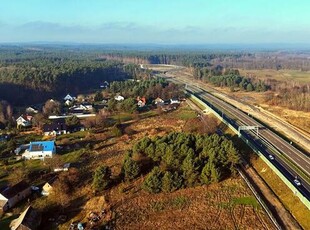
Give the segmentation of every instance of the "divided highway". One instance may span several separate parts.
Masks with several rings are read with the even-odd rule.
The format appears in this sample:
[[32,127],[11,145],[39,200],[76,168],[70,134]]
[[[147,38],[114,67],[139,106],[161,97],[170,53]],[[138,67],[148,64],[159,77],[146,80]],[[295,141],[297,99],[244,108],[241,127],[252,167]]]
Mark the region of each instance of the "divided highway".
[[[256,131],[241,131],[243,135],[264,155],[295,187],[299,191],[310,201],[310,185],[302,178],[298,174],[298,173],[279,156],[281,154],[288,158],[307,174],[310,175],[310,161],[309,154],[304,154],[267,128],[240,110],[225,102],[210,94],[206,91],[198,87],[190,85],[191,86],[187,86],[187,90],[214,108],[238,130],[238,126],[258,126],[259,128],[258,137]],[[294,182],[296,175],[301,183],[301,185],[297,185]],[[275,158],[271,159],[270,155]]]

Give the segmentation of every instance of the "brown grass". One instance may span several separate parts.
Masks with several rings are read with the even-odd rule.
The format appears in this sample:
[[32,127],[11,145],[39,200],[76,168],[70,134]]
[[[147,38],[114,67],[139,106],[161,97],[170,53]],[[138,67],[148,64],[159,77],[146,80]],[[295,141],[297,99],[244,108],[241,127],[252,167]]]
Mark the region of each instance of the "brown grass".
[[[80,196],[85,197],[86,201],[81,210],[77,213],[66,223],[60,226],[59,229],[68,229],[71,222],[77,220],[86,222],[90,212],[98,212],[103,208],[107,209],[109,214],[102,220],[102,224],[106,221],[113,220],[115,229],[207,229],[251,229],[273,229],[272,225],[264,211],[259,206],[257,209],[257,203],[255,199],[253,204],[245,204],[235,203],[235,198],[247,199],[253,195],[240,178],[229,179],[220,183],[209,186],[201,186],[194,188],[182,189],[173,193],[149,194],[141,189],[141,185],[144,179],[143,175],[131,182],[118,182],[101,195],[94,196],[89,185],[90,181],[86,182],[85,186],[80,191]],[[101,140],[94,147],[93,156],[96,160],[92,160],[87,169],[91,171],[99,165],[105,164],[111,167],[112,171],[112,176],[116,179],[120,171],[124,151],[131,148],[134,143],[146,136],[152,137],[157,135],[161,136],[173,131],[181,131],[187,121],[179,118],[183,110],[178,110],[155,117],[143,119],[137,122],[127,124],[135,133],[131,135],[126,134],[120,137],[112,137],[108,130],[103,133],[95,134],[96,140]]]
[[247,70],[239,69],[241,75],[244,76],[255,76],[259,79],[265,80],[266,79],[275,79],[281,81],[292,81],[304,83],[310,82],[310,71],[287,70],[278,70],[280,71],[270,69],[256,70]]

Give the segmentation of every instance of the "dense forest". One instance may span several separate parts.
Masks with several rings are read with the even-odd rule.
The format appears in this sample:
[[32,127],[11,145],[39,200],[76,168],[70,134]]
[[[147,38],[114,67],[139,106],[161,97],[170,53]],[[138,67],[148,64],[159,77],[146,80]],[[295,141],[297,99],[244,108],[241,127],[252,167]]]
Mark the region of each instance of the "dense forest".
[[98,89],[104,80],[113,81],[131,78],[136,79],[149,79],[152,71],[139,68],[139,64],[147,63],[160,64],[174,64],[188,67],[192,72],[195,78],[215,85],[228,87],[232,90],[257,91],[259,92],[269,90],[276,92],[275,94],[268,94],[266,101],[275,105],[280,105],[299,110],[310,111],[309,94],[309,85],[293,85],[270,79],[262,81],[253,77],[240,76],[237,68],[250,69],[283,69],[310,70],[310,62],[307,52],[264,52],[260,51],[254,52],[198,50],[169,49],[164,52],[160,50],[132,50],[126,47],[94,46],[85,46],[43,45],[5,46],[1,45],[0,50],[0,99],[8,101],[12,105],[26,105],[40,103],[51,97],[59,97],[68,93],[75,94]]
[[146,137],[134,145],[132,151],[129,151],[125,157],[122,168],[123,176],[127,179],[132,179],[136,177],[141,173],[146,171],[150,171],[146,178],[142,187],[147,191],[153,193],[157,193],[162,191],[167,192],[171,192],[183,187],[190,187],[201,184],[207,184],[217,182],[225,178],[230,175],[235,173],[235,165],[239,163],[239,155],[232,142],[226,138],[217,134],[207,135],[179,133],[170,133],[169,135],[152,139]]
[[277,70],[282,69],[292,69],[306,71],[310,70],[310,61],[307,54],[288,52],[258,52],[222,51],[211,51],[213,50],[203,51],[198,50],[194,51],[169,51],[165,52],[155,51],[148,52],[138,51],[134,52],[126,51],[116,51],[103,54],[100,57],[105,59],[118,60],[128,63],[145,64],[167,64],[180,65],[188,67],[205,67],[221,65],[224,68],[260,69],[273,69]]

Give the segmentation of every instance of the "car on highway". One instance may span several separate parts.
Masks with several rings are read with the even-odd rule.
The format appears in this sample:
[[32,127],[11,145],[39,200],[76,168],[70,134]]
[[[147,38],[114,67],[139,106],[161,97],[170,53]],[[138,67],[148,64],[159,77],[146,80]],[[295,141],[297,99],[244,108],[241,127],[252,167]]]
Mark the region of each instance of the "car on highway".
[[294,184],[298,186],[301,186],[301,182],[296,178],[294,180]]
[[270,160],[274,160],[275,159],[273,155],[269,154],[268,156]]

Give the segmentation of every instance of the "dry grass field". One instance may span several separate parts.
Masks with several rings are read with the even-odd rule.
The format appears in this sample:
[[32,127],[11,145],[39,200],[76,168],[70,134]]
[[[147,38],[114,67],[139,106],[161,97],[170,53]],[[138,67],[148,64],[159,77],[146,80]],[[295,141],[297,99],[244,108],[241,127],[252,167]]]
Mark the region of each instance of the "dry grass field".
[[[114,229],[274,229],[266,213],[265,213],[240,177],[227,179],[217,184],[184,189],[171,193],[150,194],[140,189],[144,179],[143,175],[131,182],[125,181],[120,181],[116,183],[108,190],[101,194],[94,195],[90,187],[91,180],[76,195],[76,199],[81,200],[81,204],[70,209],[66,210],[71,219],[59,226],[59,229],[67,229],[72,221],[80,221],[87,224],[90,212],[98,212],[104,208],[107,212],[102,223],[110,221]],[[103,164],[111,167],[112,171],[112,177],[116,178],[120,171],[123,158],[124,151],[131,148],[134,143],[146,136],[152,137],[157,135],[161,136],[173,131],[182,131],[184,126],[189,119],[193,119],[196,115],[188,106],[184,104],[178,110],[171,112],[142,119],[134,122],[127,121],[127,129],[131,130],[130,134],[125,134],[120,137],[112,137],[108,131],[95,134],[91,137],[99,142],[94,146],[93,157],[96,160],[92,160],[87,168],[93,170],[99,165]]]
[[255,76],[260,79],[273,79],[281,81],[292,81],[304,83],[309,83],[310,81],[310,71],[287,70],[277,70],[268,69],[258,70],[251,70],[239,69],[241,75],[244,76]]

